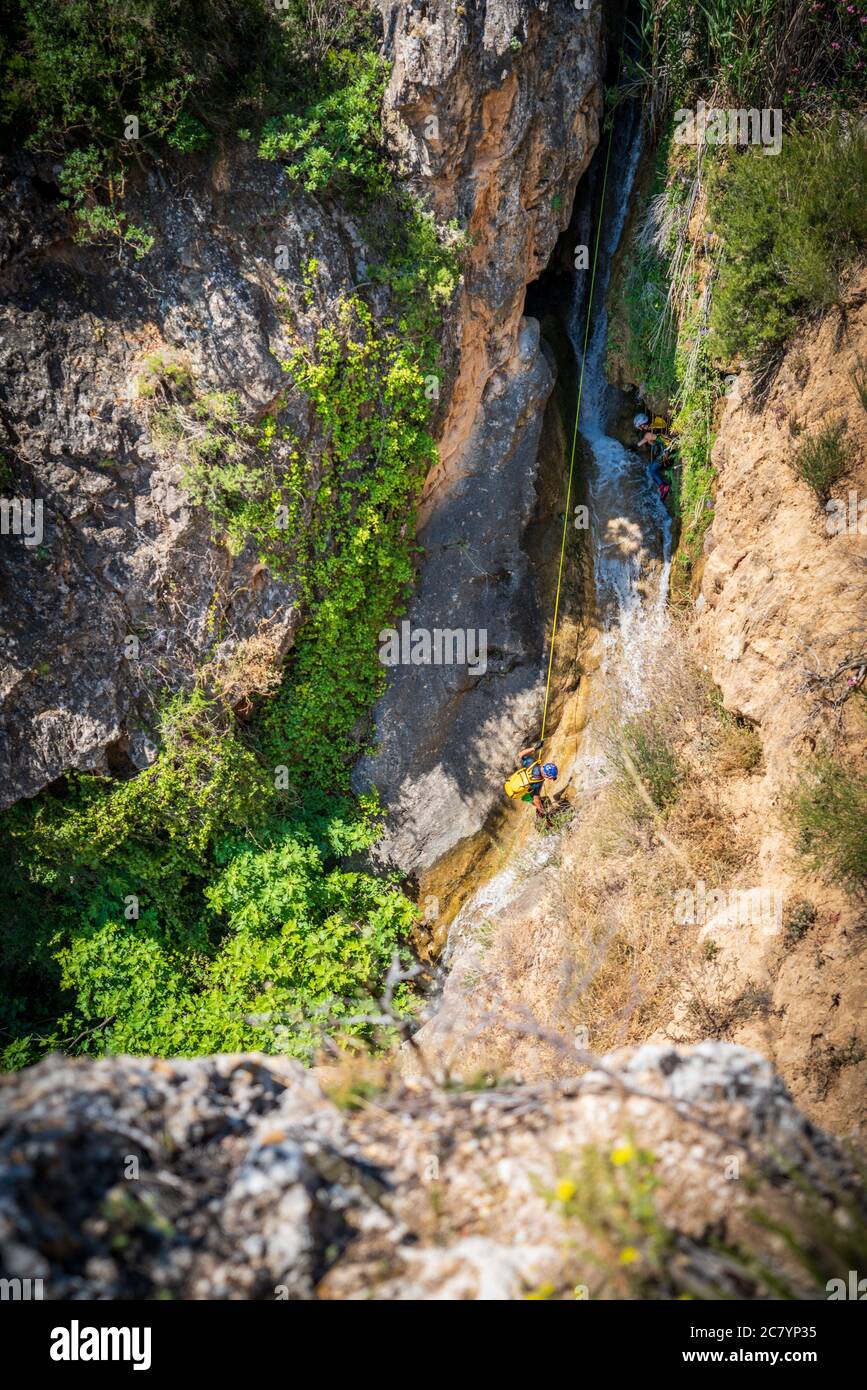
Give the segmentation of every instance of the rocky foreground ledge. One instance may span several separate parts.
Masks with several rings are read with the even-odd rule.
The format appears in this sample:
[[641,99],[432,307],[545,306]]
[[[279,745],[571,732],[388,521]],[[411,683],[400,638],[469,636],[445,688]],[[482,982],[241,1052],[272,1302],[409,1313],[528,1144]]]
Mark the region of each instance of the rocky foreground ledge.
[[[0,1082],[0,1239],[4,1277],[42,1279],[46,1299],[471,1299],[572,1298],[621,1291],[626,1266],[662,1247],[647,1227],[612,1264],[612,1279],[589,1256],[611,1246],[604,1203],[590,1221],[578,1208],[586,1195],[588,1151],[621,1187],[653,1172],[653,1207],[665,1232],[662,1295],[675,1269],[678,1288],[754,1297],[741,1259],[724,1252],[748,1250],[767,1263],[785,1264],[784,1241],[754,1223],[750,1209],[797,1228],[797,1208],[830,1197],[837,1225],[847,1226],[850,1199],[859,1200],[858,1181],[843,1150],[799,1113],[767,1061],[743,1048],[705,1042],[690,1051],[651,1045],[610,1055],[575,1081],[460,1092],[394,1078],[383,1090],[334,1104],[311,1072],[284,1058],[244,1055],[170,1061],[121,1057],[92,1061],[52,1058]],[[826,1297],[796,1259],[786,1267],[787,1286],[802,1296]],[[754,1181],[763,1164],[770,1178]]]

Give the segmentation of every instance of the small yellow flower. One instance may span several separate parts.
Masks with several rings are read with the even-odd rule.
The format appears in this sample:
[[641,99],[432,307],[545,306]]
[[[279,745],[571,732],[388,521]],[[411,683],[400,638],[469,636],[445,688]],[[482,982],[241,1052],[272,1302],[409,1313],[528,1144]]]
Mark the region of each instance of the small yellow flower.
[[615,1165],[620,1166],[630,1163],[635,1157],[635,1151],[633,1146],[629,1143],[625,1143],[612,1150],[611,1159]]
[[525,1301],[545,1301],[551,1298],[556,1291],[554,1285],[550,1283],[544,1283],[536,1289],[530,1292],[525,1295]]
[[557,1183],[555,1190],[555,1196],[558,1201],[565,1203],[571,1200],[575,1195],[577,1191],[577,1185],[571,1179],[563,1179]]
[[634,1247],[626,1247],[620,1252],[619,1259],[620,1264],[626,1266],[633,1264],[638,1258],[638,1253]]

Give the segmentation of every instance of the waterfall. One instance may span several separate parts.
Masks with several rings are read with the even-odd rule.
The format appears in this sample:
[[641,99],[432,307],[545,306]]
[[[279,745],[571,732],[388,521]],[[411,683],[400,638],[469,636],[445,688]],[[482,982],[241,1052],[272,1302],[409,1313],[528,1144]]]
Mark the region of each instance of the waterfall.
[[[642,129],[639,113],[627,110],[615,131],[606,201],[596,215],[604,217],[600,244],[578,426],[591,455],[589,490],[596,594],[602,646],[599,687],[591,705],[575,772],[576,786],[586,788],[598,782],[605,773],[598,726],[599,696],[616,690],[618,705],[623,714],[634,714],[647,705],[647,677],[652,655],[665,636],[672,536],[672,521],[648,472],[648,459],[607,433],[618,395],[607,383],[605,373],[608,320],[605,302],[613,261],[624,227],[642,144]],[[587,294],[578,274],[568,329],[579,367],[585,338]]]

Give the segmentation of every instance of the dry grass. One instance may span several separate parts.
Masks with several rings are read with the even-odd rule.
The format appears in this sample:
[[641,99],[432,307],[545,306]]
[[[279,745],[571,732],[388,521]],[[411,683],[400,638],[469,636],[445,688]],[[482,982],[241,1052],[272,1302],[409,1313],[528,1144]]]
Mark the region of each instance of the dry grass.
[[716,769],[721,775],[738,774],[750,774],[760,770],[763,763],[763,745],[758,731],[747,722],[727,719],[721,725],[717,750]]
[[[443,1063],[459,1075],[501,1071],[538,1079],[574,1070],[575,1058],[539,1044],[539,1028],[596,1054],[666,1036],[676,1016],[691,1030],[692,1019],[683,1018],[691,974],[709,963],[700,923],[683,925],[678,900],[701,881],[723,891],[741,882],[752,857],[733,820],[730,765],[747,762],[741,750],[720,769],[719,749],[731,749],[731,718],[722,710],[716,693],[675,632],[668,636],[646,680],[653,702],[639,717],[622,718],[615,702],[595,727],[607,740],[610,775],[595,791],[576,797],[576,817],[541,870],[531,849],[526,876],[519,872],[501,907],[481,909],[478,923],[466,922],[436,1026],[425,1033]],[[721,1028],[726,1021],[726,1000],[713,998],[713,1011]],[[734,1011],[738,1017],[751,1001],[743,999]]]
[[[725,781],[734,774],[754,771],[762,751],[755,731],[725,713],[712,685],[688,654],[685,643],[674,633],[649,676],[654,701],[641,719],[641,729],[649,731],[649,744],[624,760],[623,750],[635,742],[635,720],[625,725],[613,707],[607,723],[613,777],[583,807],[565,854],[565,872],[561,877],[559,911],[570,925],[573,971],[581,990],[573,1010],[588,1030],[589,1046],[595,1051],[638,1042],[665,1031],[701,951],[696,927],[679,925],[674,918],[676,893],[701,881],[723,889],[734,883],[751,861],[751,855],[726,808]],[[721,1025],[752,1007],[750,999],[726,1001],[723,988],[707,1007]]]
[[392,1057],[374,1056],[358,1046],[350,1048],[349,1044],[358,1040],[347,1040],[347,1048],[334,1055],[320,1058],[312,1070],[323,1091],[333,1103],[343,1110],[361,1109],[387,1092],[396,1082],[396,1074]]
[[199,674],[216,692],[229,707],[242,714],[248,712],[254,701],[274,691],[281,681],[284,633],[263,618],[255,633],[237,643],[224,655],[217,655]]

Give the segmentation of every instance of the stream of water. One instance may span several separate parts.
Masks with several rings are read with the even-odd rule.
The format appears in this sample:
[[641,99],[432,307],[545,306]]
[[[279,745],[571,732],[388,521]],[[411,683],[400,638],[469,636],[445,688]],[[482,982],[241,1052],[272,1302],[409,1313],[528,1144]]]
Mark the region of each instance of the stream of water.
[[[618,393],[608,385],[605,373],[608,321],[605,302],[613,261],[624,228],[641,151],[642,136],[640,119],[627,117],[616,131],[592,305],[592,322],[584,369],[579,428],[592,456],[589,485],[597,608],[601,631],[601,659],[574,775],[574,785],[581,790],[594,786],[604,775],[600,702],[614,698],[619,714],[632,715],[647,704],[648,675],[653,655],[665,636],[672,535],[672,521],[648,472],[648,460],[607,432],[618,405]],[[568,328],[579,365],[584,341],[586,312],[582,285],[578,281]]]
[[[595,213],[604,217],[592,304],[587,306],[587,284],[577,277],[568,328],[576,360],[580,366],[588,307],[592,317],[584,373],[578,428],[591,454],[589,490],[596,598],[601,647],[599,669],[592,677],[586,724],[581,733],[574,767],[561,769],[573,789],[572,798],[580,817],[582,797],[606,778],[605,735],[612,708],[623,718],[647,707],[652,656],[665,638],[672,537],[672,521],[648,472],[648,459],[607,432],[616,416],[623,413],[623,396],[608,384],[605,373],[608,325],[605,303],[613,262],[625,225],[641,151],[642,135],[639,113],[627,109],[620,115],[615,133],[605,207]],[[531,873],[542,869],[555,852],[556,836],[542,838],[479,888],[455,919],[443,960],[448,964],[465,928],[506,908]]]

